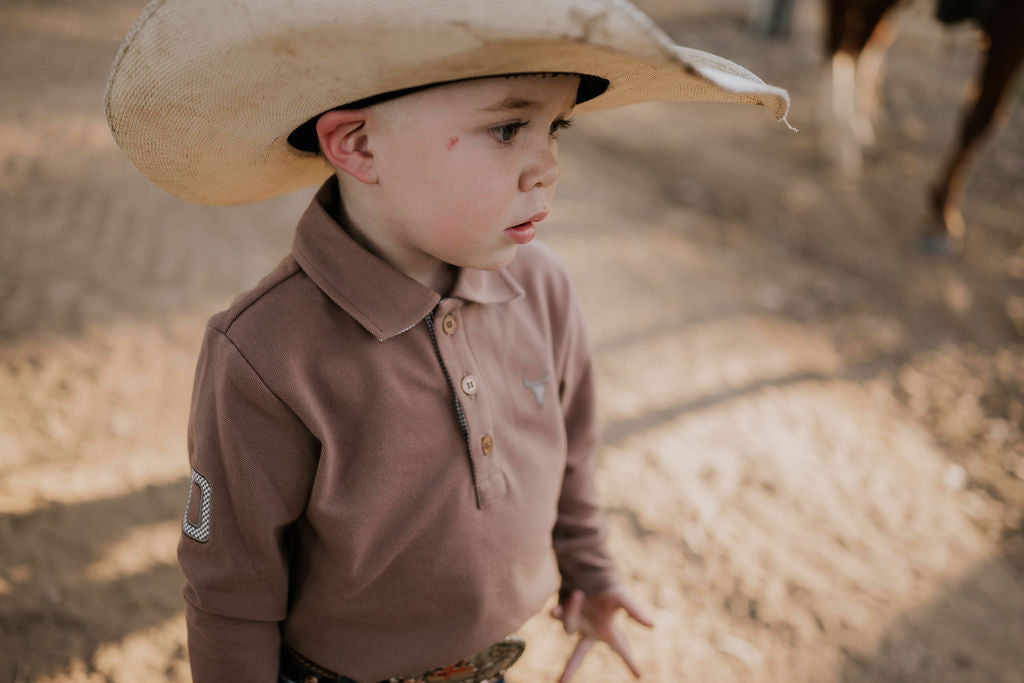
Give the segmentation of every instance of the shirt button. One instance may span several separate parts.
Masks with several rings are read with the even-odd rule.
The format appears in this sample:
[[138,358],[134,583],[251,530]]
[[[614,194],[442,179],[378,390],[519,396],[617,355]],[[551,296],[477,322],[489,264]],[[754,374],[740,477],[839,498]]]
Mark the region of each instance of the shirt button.
[[489,435],[484,435],[481,440],[481,446],[483,455],[486,456],[490,454],[493,450],[494,444],[492,437]]
[[465,394],[472,396],[477,392],[478,386],[475,378],[471,375],[465,375],[461,381],[461,387]]
[[451,336],[455,332],[457,325],[455,318],[452,314],[448,314],[443,318],[442,325],[442,331],[447,335]]

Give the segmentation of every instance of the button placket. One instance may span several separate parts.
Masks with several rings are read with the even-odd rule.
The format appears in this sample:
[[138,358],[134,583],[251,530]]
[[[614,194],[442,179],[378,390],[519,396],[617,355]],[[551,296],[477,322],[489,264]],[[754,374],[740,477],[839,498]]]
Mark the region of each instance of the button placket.
[[437,340],[446,364],[458,389],[459,398],[468,428],[471,457],[476,477],[478,498],[485,507],[494,497],[494,477],[501,474],[495,455],[496,440],[493,431],[488,386],[476,364],[467,333],[467,314],[472,315],[471,307],[475,304],[463,306],[461,301],[456,300],[443,303],[455,305],[451,310],[438,309],[438,315],[443,322],[447,314],[453,316],[455,330],[452,335],[439,334]]

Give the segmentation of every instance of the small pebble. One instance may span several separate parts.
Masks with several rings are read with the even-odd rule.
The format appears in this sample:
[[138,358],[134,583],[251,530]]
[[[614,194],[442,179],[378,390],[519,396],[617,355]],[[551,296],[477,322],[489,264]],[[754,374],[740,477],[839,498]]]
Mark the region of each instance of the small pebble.
[[968,474],[965,468],[961,464],[954,463],[947,466],[942,481],[944,487],[950,491],[960,491],[965,488],[968,480]]

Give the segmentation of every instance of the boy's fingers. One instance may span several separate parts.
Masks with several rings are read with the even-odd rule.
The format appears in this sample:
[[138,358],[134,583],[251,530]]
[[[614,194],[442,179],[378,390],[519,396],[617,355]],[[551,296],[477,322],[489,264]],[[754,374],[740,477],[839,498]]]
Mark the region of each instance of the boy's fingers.
[[624,597],[622,601],[622,607],[632,619],[649,628],[654,627],[654,622],[632,598],[628,597]]
[[636,678],[640,677],[641,673],[632,656],[628,643],[622,633],[613,627],[606,635],[605,642],[610,646],[612,650],[618,654]]
[[579,667],[584,657],[592,646],[594,642],[591,638],[583,635],[579,640],[565,667],[558,683],[567,683],[571,678]]
[[579,630],[582,613],[582,609],[585,599],[585,595],[582,590],[577,589],[572,591],[563,606],[562,613],[562,618],[565,631],[570,634],[574,633]]

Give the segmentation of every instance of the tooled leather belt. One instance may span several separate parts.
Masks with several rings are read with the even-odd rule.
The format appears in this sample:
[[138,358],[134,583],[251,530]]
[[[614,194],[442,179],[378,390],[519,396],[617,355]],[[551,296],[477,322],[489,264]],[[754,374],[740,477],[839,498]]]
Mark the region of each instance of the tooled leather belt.
[[[519,658],[525,649],[525,640],[519,636],[511,635],[486,649],[456,663],[417,674],[387,679],[379,683],[483,683],[502,676]],[[359,683],[353,679],[326,669],[308,659],[290,647],[285,646],[282,656],[282,671],[287,675],[297,675],[296,683]]]

